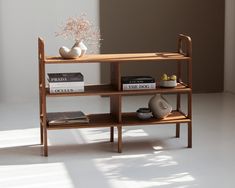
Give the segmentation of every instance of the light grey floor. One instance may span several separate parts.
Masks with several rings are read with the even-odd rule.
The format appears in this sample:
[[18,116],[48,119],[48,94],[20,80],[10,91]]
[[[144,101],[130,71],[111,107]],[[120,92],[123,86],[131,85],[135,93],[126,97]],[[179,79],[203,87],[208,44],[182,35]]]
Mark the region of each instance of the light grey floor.
[[[38,102],[23,104],[0,104],[0,188],[42,188],[46,187],[87,188],[153,188],[157,187],[170,188],[186,188],[190,187],[211,188],[235,188],[235,95],[229,94],[194,94],[193,99],[193,149],[187,149],[186,125],[181,128],[181,138],[175,138],[175,127],[171,125],[126,127],[123,130],[123,153],[117,153],[116,143],[109,143],[109,129],[88,129],[53,131],[49,131],[49,157],[41,157],[41,147],[39,143],[39,133]],[[80,109],[87,113],[107,112],[109,108],[108,98],[88,97],[77,98],[49,99],[48,110],[53,111]],[[123,99],[123,111],[133,111],[147,104],[150,96],[140,96],[138,97],[127,97]],[[168,95],[168,100],[173,103],[174,98]]]

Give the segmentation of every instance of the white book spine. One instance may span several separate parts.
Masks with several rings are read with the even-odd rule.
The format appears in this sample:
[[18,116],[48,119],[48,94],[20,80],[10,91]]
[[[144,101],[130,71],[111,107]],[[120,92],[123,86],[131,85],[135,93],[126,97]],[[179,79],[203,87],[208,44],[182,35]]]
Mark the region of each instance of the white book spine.
[[54,83],[50,82],[49,83],[49,87],[78,87],[83,86],[84,88],[84,82],[52,82]]
[[84,87],[80,86],[82,87],[59,87],[61,88],[57,87],[53,87],[51,88],[50,86],[49,90],[50,88],[50,93],[69,93],[80,92],[84,92]]
[[156,83],[140,83],[138,84],[122,84],[123,90],[141,90],[152,89],[156,89]]

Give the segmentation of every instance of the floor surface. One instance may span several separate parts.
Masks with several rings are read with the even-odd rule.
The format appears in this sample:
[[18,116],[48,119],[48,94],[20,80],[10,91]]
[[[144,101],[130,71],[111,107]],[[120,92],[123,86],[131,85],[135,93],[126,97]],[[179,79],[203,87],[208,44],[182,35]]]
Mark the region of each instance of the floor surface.
[[[109,143],[109,129],[79,129],[71,130],[49,131],[49,157],[42,157],[42,148],[39,144],[39,131],[38,102],[23,104],[0,104],[0,188],[42,188],[46,187],[69,188],[159,188],[187,188],[191,187],[210,188],[231,188],[235,187],[235,107],[235,95],[222,93],[214,94],[193,94],[193,149],[187,148],[187,131],[186,126],[182,125],[181,138],[175,138],[175,125],[123,127],[123,153],[117,153],[117,143]],[[67,98],[49,99],[48,104],[48,111],[74,110],[79,109],[87,113],[109,112],[109,99],[97,97],[82,97],[80,98]],[[150,96],[141,96],[137,97],[125,97],[122,102],[124,111],[134,111],[138,108],[146,106]],[[168,101],[173,104],[174,96],[167,96]]]

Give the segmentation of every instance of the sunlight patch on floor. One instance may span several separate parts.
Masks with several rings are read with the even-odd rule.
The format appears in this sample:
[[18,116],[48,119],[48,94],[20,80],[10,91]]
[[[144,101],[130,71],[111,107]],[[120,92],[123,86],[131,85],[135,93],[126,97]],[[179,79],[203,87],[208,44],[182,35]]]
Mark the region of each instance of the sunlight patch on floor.
[[0,166],[0,187],[5,188],[38,188],[47,187],[74,188],[72,181],[63,163],[51,163],[47,164],[40,164],[20,165],[16,165]]
[[194,183],[195,178],[186,172],[182,172],[177,168],[178,162],[174,160],[172,156],[163,154],[131,154],[127,155],[114,156],[110,158],[100,159],[95,159],[94,162],[95,165],[100,172],[104,174],[104,175],[112,186],[112,188],[118,188],[120,187],[127,188],[131,187],[140,188],[159,187],[168,185],[180,187],[184,187],[186,183],[190,182]]
[[122,134],[124,135],[122,136],[135,137],[141,137],[148,136],[148,134],[142,129],[137,129],[133,130],[128,130]]
[[39,144],[39,128],[31,128],[27,129],[18,129],[14,130],[0,131],[0,148],[5,148],[12,147],[23,146]]

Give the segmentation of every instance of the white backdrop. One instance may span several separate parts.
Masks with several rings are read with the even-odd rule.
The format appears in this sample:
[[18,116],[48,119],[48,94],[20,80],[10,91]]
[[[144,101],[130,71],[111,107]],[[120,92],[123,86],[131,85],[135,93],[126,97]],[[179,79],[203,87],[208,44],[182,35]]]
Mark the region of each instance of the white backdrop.
[[[46,53],[49,55],[58,55],[58,48],[63,45],[71,46],[73,42],[71,41],[67,41],[62,38],[55,37],[55,32],[59,30],[59,26],[69,17],[74,16],[78,16],[82,13],[86,13],[88,19],[92,21],[95,25],[99,25],[99,0],[93,0],[89,1],[85,0],[0,0],[0,101],[11,102],[24,102],[38,99],[38,73],[37,50],[37,40],[38,36],[43,37],[46,43]],[[48,71],[80,71],[84,74],[86,83],[96,83],[100,81],[99,64],[92,64],[90,65],[84,65],[76,66],[72,65],[66,66],[50,66]]]
[[[58,48],[63,45],[72,45],[73,41],[65,41],[64,39],[55,37],[55,32],[58,31],[58,26],[67,18],[71,16],[76,16],[86,12],[88,17],[94,24],[99,25],[99,0],[93,0],[89,1],[85,0],[0,0],[0,102],[20,102],[33,101],[38,99],[38,73],[37,50],[37,37],[40,36],[44,38],[46,42],[46,53],[50,55],[58,55]],[[235,78],[235,55],[234,51],[235,45],[235,24],[234,20],[235,10],[235,4],[234,0],[226,0],[226,4],[225,53],[225,90],[230,91],[235,93],[235,86],[234,82]],[[84,74],[86,83],[100,83],[100,69],[99,64],[93,64],[91,65],[81,65],[57,66],[49,67],[49,71],[68,71],[73,70],[80,71]]]

